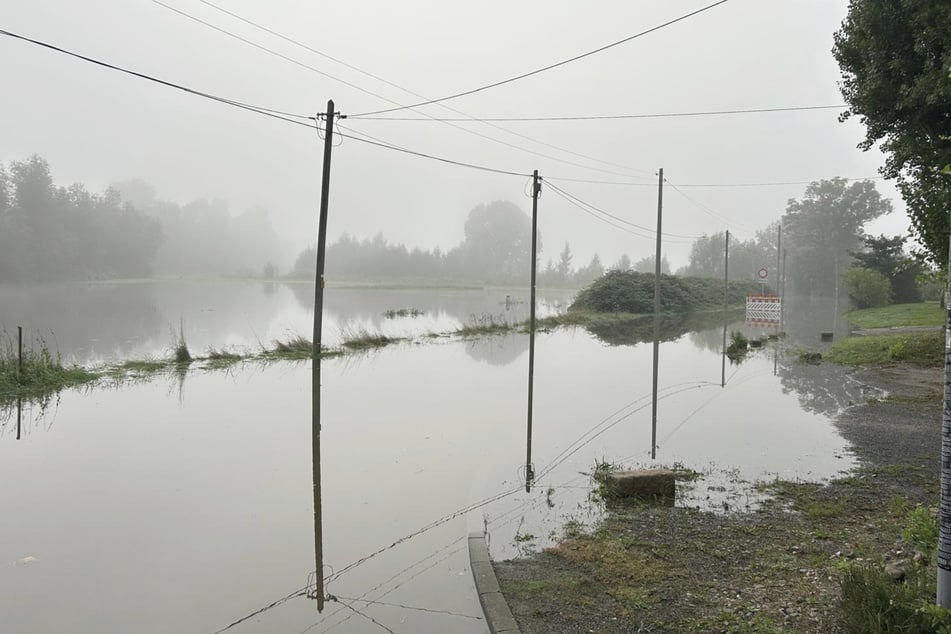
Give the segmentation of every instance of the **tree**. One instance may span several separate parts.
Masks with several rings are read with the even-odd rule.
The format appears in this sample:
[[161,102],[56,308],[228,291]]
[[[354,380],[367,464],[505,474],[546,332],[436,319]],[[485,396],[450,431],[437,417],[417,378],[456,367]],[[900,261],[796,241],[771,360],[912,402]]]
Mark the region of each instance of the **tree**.
[[528,278],[530,274],[531,224],[528,215],[512,202],[500,200],[487,204],[481,204],[470,211],[464,226],[465,239],[461,247],[465,262],[472,274],[492,281],[514,281]]
[[831,296],[840,276],[851,266],[851,252],[856,251],[863,245],[865,224],[891,210],[890,200],[882,199],[871,182],[865,181],[850,183],[841,177],[810,183],[802,200],[790,199],[783,219],[784,241],[788,249],[787,279],[792,289],[801,294]]
[[[639,260],[633,264],[633,270],[644,273],[655,273],[655,258],[652,254]],[[670,274],[670,265],[668,260],[666,254],[662,254],[661,263],[661,274]]]
[[921,295],[917,283],[917,276],[921,271],[921,265],[907,257],[902,249],[906,239],[900,235],[891,238],[881,235],[877,237],[868,237],[864,238],[865,250],[851,253],[856,261],[856,266],[879,272],[890,284],[890,300],[895,303],[912,303],[921,301]]
[[618,270],[625,271],[631,269],[632,265],[630,258],[627,254],[623,254],[615,264],[610,268],[613,270]]
[[849,107],[840,119],[858,116],[866,128],[866,139],[858,146],[865,151],[880,142],[888,157],[880,172],[886,177],[896,179],[911,219],[914,235],[925,248],[924,257],[943,268],[948,262],[949,206],[951,199],[951,176],[942,173],[942,168],[951,162],[951,84],[947,76],[951,63],[951,3],[922,0],[851,0],[848,15],[835,35],[834,53],[842,74],[841,91]]
[[853,267],[847,271],[843,278],[850,299],[856,308],[869,308],[888,305],[890,286],[888,280],[880,272],[870,269],[858,267]]
[[572,256],[569,243],[566,241],[564,248],[560,254],[558,263],[556,266],[556,271],[562,282],[565,282],[569,278],[571,271]]

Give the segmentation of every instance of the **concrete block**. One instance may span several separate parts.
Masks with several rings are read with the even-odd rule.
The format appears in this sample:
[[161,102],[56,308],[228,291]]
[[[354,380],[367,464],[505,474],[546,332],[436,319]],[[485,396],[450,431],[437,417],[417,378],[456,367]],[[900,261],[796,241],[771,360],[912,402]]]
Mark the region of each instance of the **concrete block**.
[[647,469],[639,470],[616,472],[609,474],[606,479],[606,485],[611,492],[619,497],[649,499],[668,499],[672,501],[675,495],[675,475],[673,471],[666,469]]

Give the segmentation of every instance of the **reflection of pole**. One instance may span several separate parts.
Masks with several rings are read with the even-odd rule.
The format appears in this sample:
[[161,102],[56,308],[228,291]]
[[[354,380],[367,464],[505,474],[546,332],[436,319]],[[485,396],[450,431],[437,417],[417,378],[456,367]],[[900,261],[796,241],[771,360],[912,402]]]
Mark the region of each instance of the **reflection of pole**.
[[532,198],[532,232],[531,255],[530,306],[530,321],[529,332],[530,336],[529,359],[528,392],[527,421],[526,466],[526,492],[530,492],[534,476],[531,456],[532,440],[533,392],[534,363],[536,317],[536,279],[537,237],[537,209],[538,195],[540,191],[540,184],[537,169],[533,173]]
[[785,327],[784,320],[785,299],[786,263],[787,251],[783,248],[782,255],[782,270],[780,286],[780,332],[783,332]]
[[[782,249],[782,225],[780,221],[778,229],[777,256],[776,283],[776,294],[779,295],[780,307],[781,312],[781,306],[782,298],[780,294],[781,273],[780,272],[780,261]],[[777,323],[777,333],[780,332],[781,323]]]
[[[938,606],[951,609],[951,338],[946,337],[945,358],[945,385],[942,430],[941,469],[941,488],[939,522],[939,532],[937,564],[937,585],[936,602]],[[946,333],[951,333],[951,270],[951,246],[949,246],[949,269],[945,300],[947,313],[946,320]]]
[[653,341],[653,367],[652,390],[652,418],[651,441],[651,459],[656,458],[657,395],[658,381],[659,341],[660,319],[660,287],[661,265],[662,216],[663,174],[663,168],[660,168],[658,174],[658,194],[655,263],[654,308]]
[[18,395],[17,400],[17,425],[16,440],[20,440],[21,436],[21,429],[22,407],[22,397]]
[[[724,283],[724,311],[728,311],[728,293],[729,295],[728,278],[729,250],[729,239],[730,235],[728,230],[726,230],[725,237]],[[725,387],[726,350],[727,322],[725,314],[724,319],[721,366],[721,387]]]
[[325,129],[321,195],[317,247],[315,286],[315,307],[313,329],[312,368],[312,451],[315,557],[315,590],[318,612],[322,611],[324,604],[322,535],[321,481],[320,464],[321,401],[320,372],[321,359],[324,268],[326,249],[327,219],[329,203],[329,192],[333,126],[335,114],[333,101],[329,100],[327,106]]

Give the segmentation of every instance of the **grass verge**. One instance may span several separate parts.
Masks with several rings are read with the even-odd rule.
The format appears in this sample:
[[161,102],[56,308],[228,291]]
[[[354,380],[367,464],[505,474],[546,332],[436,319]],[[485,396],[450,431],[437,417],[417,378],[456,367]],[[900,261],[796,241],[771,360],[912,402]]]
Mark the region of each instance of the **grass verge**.
[[825,358],[830,361],[848,365],[876,365],[899,362],[903,362],[926,367],[937,367],[944,363],[945,338],[943,331],[933,332],[913,332],[884,335],[852,336],[835,343]]
[[946,313],[936,301],[910,304],[896,304],[883,307],[858,310],[847,313],[846,317],[849,321],[862,328],[883,328],[901,326],[944,326],[946,318]]

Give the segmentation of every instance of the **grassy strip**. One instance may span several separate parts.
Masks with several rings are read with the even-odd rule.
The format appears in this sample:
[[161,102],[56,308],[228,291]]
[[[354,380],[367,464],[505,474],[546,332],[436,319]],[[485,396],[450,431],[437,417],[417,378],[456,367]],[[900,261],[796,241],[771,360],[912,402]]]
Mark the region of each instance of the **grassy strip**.
[[846,317],[849,321],[862,328],[883,328],[903,326],[944,326],[947,314],[937,302],[925,302],[910,304],[899,304],[876,308],[857,310],[847,313]]
[[836,342],[825,358],[832,362],[850,365],[878,365],[899,362],[903,362],[926,367],[936,367],[944,364],[945,337],[943,332],[911,332],[907,333],[885,335],[853,336]]

